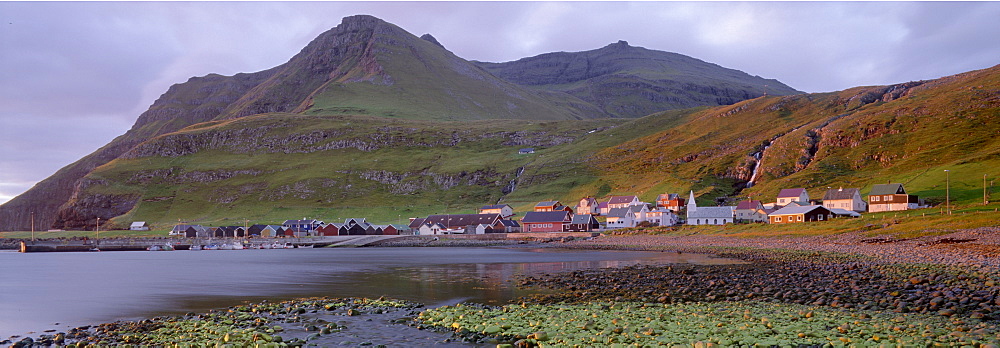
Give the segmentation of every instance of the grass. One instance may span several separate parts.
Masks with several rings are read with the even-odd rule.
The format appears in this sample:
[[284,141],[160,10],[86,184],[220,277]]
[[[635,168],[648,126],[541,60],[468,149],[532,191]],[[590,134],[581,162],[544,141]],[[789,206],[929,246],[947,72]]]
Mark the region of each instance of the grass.
[[994,203],[987,206],[979,205],[963,205],[955,207],[950,215],[938,208],[931,208],[892,212],[866,213],[860,218],[838,218],[830,221],[793,224],[731,224],[720,226],[705,225],[662,228],[636,229],[637,233],[659,234],[680,236],[697,235],[709,235],[742,238],[769,238],[798,237],[824,235],[832,235],[851,232],[861,232],[869,236],[891,236],[897,238],[911,238],[949,234],[960,230],[984,227],[1000,227],[1000,204]]

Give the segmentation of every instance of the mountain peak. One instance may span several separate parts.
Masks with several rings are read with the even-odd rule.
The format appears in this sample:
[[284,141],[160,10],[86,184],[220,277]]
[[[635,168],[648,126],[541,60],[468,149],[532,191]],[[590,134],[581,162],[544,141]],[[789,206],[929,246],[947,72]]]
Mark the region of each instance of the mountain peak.
[[437,39],[430,34],[428,33],[421,36],[420,35],[420,39],[430,42],[442,48],[445,48],[440,42],[436,40]]
[[610,44],[605,47],[605,48],[612,49],[624,49],[629,48],[631,47],[627,41],[623,40],[620,40],[615,43]]
[[342,26],[345,29],[355,29],[366,28],[370,29],[381,23],[384,23],[384,21],[376,17],[369,15],[354,15],[352,16],[344,17],[341,23],[338,27]]

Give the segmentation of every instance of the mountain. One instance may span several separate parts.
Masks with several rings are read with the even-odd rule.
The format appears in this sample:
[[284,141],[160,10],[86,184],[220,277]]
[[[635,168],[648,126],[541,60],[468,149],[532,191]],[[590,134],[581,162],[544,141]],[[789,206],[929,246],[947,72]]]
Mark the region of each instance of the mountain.
[[736,70],[723,67],[679,54],[652,50],[631,46],[624,40],[596,50],[569,53],[565,52],[549,53],[505,63],[476,62],[479,66],[496,75],[509,81],[541,90],[567,93],[598,107],[604,112],[614,117],[642,117],[659,111],[705,106],[727,105],[764,95],[790,95],[803,93],[773,79],[766,79]]
[[[95,152],[63,168],[25,193],[0,206],[0,230],[28,229],[34,212],[36,226],[56,228],[92,227],[96,218],[108,219],[123,211],[135,211],[149,205],[148,200],[165,197],[142,188],[107,179],[98,180],[104,171],[129,162],[127,154],[182,139],[195,131],[224,130],[268,137],[272,130],[284,129],[280,124],[258,127],[253,121],[300,117],[317,122],[295,123],[304,129],[314,129],[330,139],[335,132],[329,128],[342,124],[321,121],[327,117],[342,116],[376,124],[384,118],[400,120],[402,129],[452,129],[456,132],[481,132],[466,129],[474,124],[491,134],[507,134],[515,139],[506,146],[537,144],[523,138],[539,134],[545,134],[564,143],[576,138],[580,131],[619,126],[623,121],[594,121],[599,127],[585,120],[638,115],[607,111],[610,105],[628,105],[635,94],[625,85],[616,86],[621,101],[605,95],[598,104],[557,89],[523,85],[501,78],[476,64],[457,57],[431,36],[417,37],[391,24],[370,16],[345,17],[340,25],[320,35],[284,64],[263,71],[226,76],[211,74],[173,85],[142,114],[130,130]],[[305,141],[317,141],[311,133],[287,132],[288,136]],[[428,158],[412,152],[413,157],[428,161],[427,167],[454,154],[439,154],[444,157]],[[533,127],[573,128],[561,133],[538,133]],[[215,159],[220,161],[203,165],[206,172],[216,173],[207,166],[224,166],[229,160]],[[438,152],[437,145],[419,145],[429,153]],[[759,94],[740,94],[733,92],[732,101]],[[463,139],[460,135],[435,134],[445,138]],[[507,125],[509,129],[497,129],[492,124]],[[427,140],[418,144],[447,144]],[[287,171],[309,165],[301,162]],[[224,137],[214,141],[236,141],[232,138]],[[241,132],[225,126],[247,128]],[[155,168],[154,160],[163,156],[147,158]],[[474,120],[505,120],[482,123]],[[559,120],[570,120],[572,125],[562,124]],[[453,125],[448,120],[469,123]],[[360,140],[340,139],[351,144]],[[720,99],[706,105],[729,101]],[[635,85],[637,89],[649,89],[642,85]],[[376,132],[371,137],[386,137]],[[271,169],[249,169],[265,172]],[[362,134],[374,132],[367,128]]]
[[[650,202],[658,193],[694,191],[706,205],[718,197],[734,200],[748,195],[766,200],[783,188],[804,187],[816,198],[828,187],[859,187],[866,194],[875,183],[903,182],[909,191],[934,204],[944,200],[945,169],[949,169],[952,202],[980,202],[982,176],[1000,176],[1000,139],[995,125],[1000,123],[1000,66],[940,79],[885,86],[860,87],[832,93],[760,97],[733,105],[662,112],[636,119],[561,120],[551,121],[511,120],[448,121],[416,120],[358,115],[312,115],[272,113],[202,123],[147,140],[83,177],[73,199],[61,209],[61,221],[71,226],[87,226],[88,217],[99,216],[122,228],[135,220],[149,221],[163,229],[179,219],[207,224],[240,224],[244,219],[276,223],[290,217],[313,217],[332,221],[357,216],[386,223],[434,213],[464,213],[484,204],[504,202],[523,212],[541,200],[558,200],[570,204],[581,197],[633,193]],[[519,155],[518,148],[535,147],[536,154]],[[748,185],[756,170],[758,178]]]

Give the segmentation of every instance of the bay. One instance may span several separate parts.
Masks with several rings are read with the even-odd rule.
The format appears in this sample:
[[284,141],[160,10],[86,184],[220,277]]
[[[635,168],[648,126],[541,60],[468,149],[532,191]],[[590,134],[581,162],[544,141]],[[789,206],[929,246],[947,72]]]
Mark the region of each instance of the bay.
[[518,289],[511,282],[517,276],[595,268],[618,267],[639,264],[685,263],[707,264],[733,262],[704,255],[661,252],[567,250],[548,248],[358,248],[207,251],[58,253],[30,253],[0,252],[0,337],[41,333],[47,330],[66,331],[70,328],[119,320],[139,320],[160,315],[176,315],[265,300],[273,301],[316,296],[339,297],[384,297],[414,301],[433,307],[467,301],[488,304],[502,304],[532,292]]

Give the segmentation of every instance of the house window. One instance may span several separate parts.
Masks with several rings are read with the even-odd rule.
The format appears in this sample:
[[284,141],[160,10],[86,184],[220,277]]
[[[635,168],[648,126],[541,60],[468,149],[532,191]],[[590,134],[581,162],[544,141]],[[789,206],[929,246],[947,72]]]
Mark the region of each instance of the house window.
[[892,201],[892,196],[888,195],[886,195],[885,197],[884,195],[883,201],[890,202],[888,201]]
[[872,196],[872,201],[880,201],[880,197],[878,196]]
[[775,222],[782,222],[782,217],[778,216],[775,217]]
[[713,222],[713,224],[717,225],[719,224],[717,219],[714,219]]
[[824,216],[825,215],[822,214],[818,215],[818,220],[822,221],[823,219],[824,221]]
[[802,217],[803,216],[800,215],[796,216],[796,221],[802,221]]

